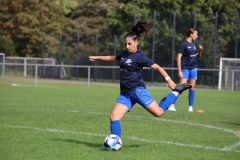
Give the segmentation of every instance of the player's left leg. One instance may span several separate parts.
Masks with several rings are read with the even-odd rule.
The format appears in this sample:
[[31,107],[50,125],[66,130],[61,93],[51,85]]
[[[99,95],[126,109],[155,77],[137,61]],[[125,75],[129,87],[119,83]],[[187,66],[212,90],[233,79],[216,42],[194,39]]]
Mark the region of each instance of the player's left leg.
[[177,97],[180,94],[187,89],[191,88],[191,85],[187,84],[183,84],[181,85],[176,85],[175,89],[174,89],[165,97],[161,100],[159,104],[156,103],[156,102],[149,93],[146,88],[136,89],[136,99],[135,101],[141,105],[149,112],[155,116],[158,117],[162,116],[167,109],[168,111],[168,109],[173,102]]
[[189,78],[189,82],[192,86],[193,87],[189,89],[188,99],[189,101],[189,109],[188,107],[189,112],[193,112],[193,108],[195,99],[195,89],[197,77],[197,68],[192,69],[190,71]]
[[138,103],[139,104],[145,109],[153,115],[157,117],[159,117],[164,114],[164,112],[163,108],[159,107],[159,106],[153,98],[149,93],[146,87],[139,87],[137,88],[136,88],[133,97],[132,95],[132,100]]
[[192,86],[191,90],[190,88],[189,91],[188,97],[189,105],[189,109],[188,107],[189,112],[193,112],[193,108],[195,99],[195,90],[196,80],[189,80],[189,82]]
[[149,112],[155,116],[158,117],[162,116],[168,109],[178,97],[178,95],[182,93],[185,90],[191,88],[191,85],[187,84],[180,84],[182,85],[177,85],[175,89],[171,90],[173,91],[171,92],[165,97],[160,101],[159,106],[155,101],[152,103],[146,108],[148,112]]
[[135,103],[131,99],[131,94],[129,93],[125,93],[127,94],[120,94],[111,112],[110,117],[110,126],[111,134],[115,134],[121,137],[121,125],[120,121],[125,114],[130,111]]

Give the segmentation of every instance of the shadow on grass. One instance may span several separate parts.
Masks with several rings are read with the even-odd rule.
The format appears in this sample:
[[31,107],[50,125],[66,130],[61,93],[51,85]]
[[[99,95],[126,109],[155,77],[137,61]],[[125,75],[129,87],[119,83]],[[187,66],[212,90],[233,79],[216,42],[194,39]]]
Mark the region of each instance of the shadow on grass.
[[83,144],[90,147],[94,148],[98,148],[103,146],[103,144],[95,143],[81,141],[77,140],[67,139],[53,139],[53,140],[65,142],[79,144]]
[[[101,150],[105,150],[107,151],[104,147],[102,142],[102,144],[96,143],[86,142],[77,140],[67,139],[61,139],[57,138],[59,139],[54,139],[52,140],[59,141],[70,143],[79,144],[83,144],[89,147],[94,148],[101,148]],[[139,145],[129,145],[125,146],[124,144],[124,148],[137,148],[141,146]]]
[[233,125],[239,126],[240,124],[240,123],[230,122],[218,122],[221,123]]

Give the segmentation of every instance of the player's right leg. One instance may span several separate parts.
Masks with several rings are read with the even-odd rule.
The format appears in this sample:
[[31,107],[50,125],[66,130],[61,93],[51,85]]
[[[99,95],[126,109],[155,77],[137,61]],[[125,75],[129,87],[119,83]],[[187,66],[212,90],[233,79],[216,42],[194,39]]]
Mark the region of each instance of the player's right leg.
[[122,118],[129,110],[125,105],[119,104],[115,104],[115,105],[110,115],[110,126],[111,134],[114,134],[119,136],[120,138],[121,136],[121,125],[120,121]]

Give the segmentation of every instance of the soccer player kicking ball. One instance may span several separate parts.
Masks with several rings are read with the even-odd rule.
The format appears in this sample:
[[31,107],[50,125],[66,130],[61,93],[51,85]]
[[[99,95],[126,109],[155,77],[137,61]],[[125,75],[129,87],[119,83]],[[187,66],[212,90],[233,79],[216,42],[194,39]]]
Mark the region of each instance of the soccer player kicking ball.
[[[111,134],[115,134],[121,137],[121,125],[120,121],[125,114],[131,110],[133,106],[137,103],[140,105],[150,113],[155,116],[158,117],[162,116],[168,109],[170,105],[174,102],[179,94],[188,89],[192,87],[190,84],[185,84],[177,85],[173,82],[164,69],[154,62],[147,57],[142,51],[137,48],[139,39],[142,34],[147,34],[151,27],[150,21],[139,20],[136,24],[131,27],[129,32],[124,36],[124,40],[126,49],[116,56],[89,56],[90,61],[100,60],[110,62],[118,62],[120,67],[120,94],[114,106],[110,115],[110,126]],[[158,104],[149,93],[144,83],[142,76],[143,67],[150,67],[158,72],[164,77],[167,82],[168,86],[172,91],[165,97]]]

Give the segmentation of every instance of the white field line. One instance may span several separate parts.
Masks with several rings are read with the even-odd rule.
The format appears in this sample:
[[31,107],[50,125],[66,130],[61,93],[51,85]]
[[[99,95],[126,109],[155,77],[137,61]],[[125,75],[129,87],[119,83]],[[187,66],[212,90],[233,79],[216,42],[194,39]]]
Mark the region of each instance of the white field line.
[[[150,117],[136,116],[132,116],[124,115],[124,117],[134,118],[143,119],[150,119],[160,121],[168,122],[177,123],[189,125],[204,127],[206,128],[219,130],[222,131],[231,133],[237,136],[238,137],[240,137],[240,134],[239,134],[235,131],[228,129],[221,128],[212,126],[210,125],[206,125],[197,123],[193,123],[189,122],[181,121],[174,120],[161,118]],[[108,115],[111,113],[95,112],[91,112],[87,111],[87,113],[94,114],[101,114]],[[86,112],[84,111],[70,110],[70,112]]]
[[[11,128],[28,129],[40,131],[45,132],[63,133],[68,134],[75,134],[82,135],[93,136],[104,137],[107,135],[103,134],[90,133],[82,132],[66,131],[62,130],[52,129],[49,128],[43,129],[36,127],[17,126],[8,125],[4,124],[0,124],[0,126],[5,127]],[[187,147],[196,148],[200,148],[210,150],[227,151],[231,151],[227,148],[228,149],[223,148],[219,148],[208,146],[195,145],[179,143],[174,142],[170,141],[154,141],[150,140],[142,139],[135,137],[124,137],[122,138],[128,139],[140,141],[144,142],[153,143],[160,143],[174,145]],[[234,151],[236,152],[240,152],[240,151]]]
[[46,128],[47,129],[43,129],[35,127],[18,126],[7,125],[5,124],[0,124],[0,126],[5,127],[12,128],[27,129],[35,130],[39,131],[52,132],[59,133],[74,134],[84,135],[95,136],[99,137],[99,136],[103,137],[101,136],[107,136],[103,134],[88,133],[82,132],[67,131],[54,129]]

